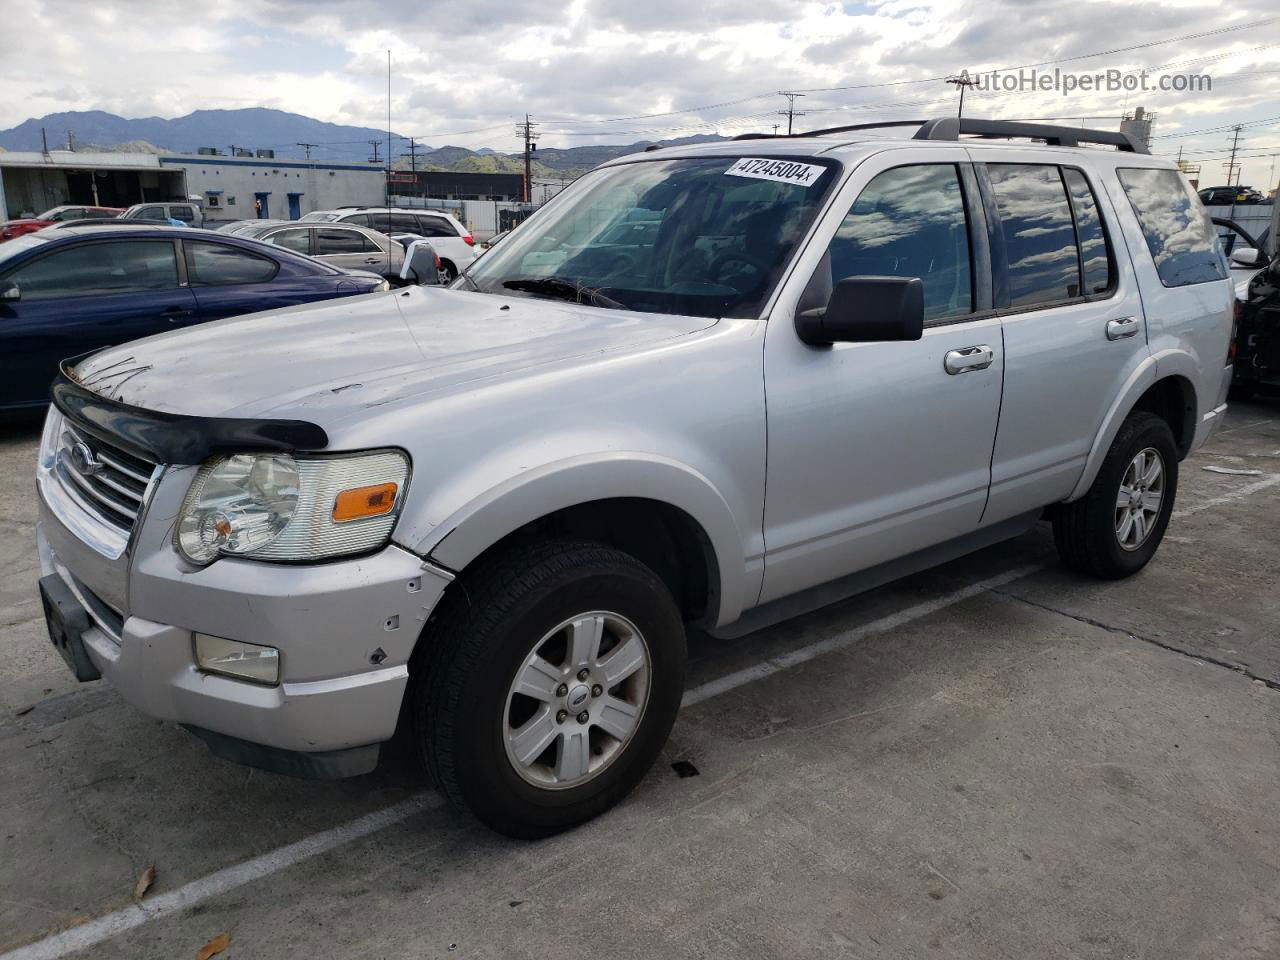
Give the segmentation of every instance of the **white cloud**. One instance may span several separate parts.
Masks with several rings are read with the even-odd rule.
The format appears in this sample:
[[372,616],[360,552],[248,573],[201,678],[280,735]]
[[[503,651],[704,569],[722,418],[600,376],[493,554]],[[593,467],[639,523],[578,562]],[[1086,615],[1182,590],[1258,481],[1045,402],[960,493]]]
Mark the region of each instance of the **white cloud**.
[[[461,5],[440,0],[388,0],[372,5],[343,0],[210,0],[183,17],[162,0],[0,0],[0,15],[40,42],[11,44],[0,61],[0,128],[57,110],[99,109],[127,116],[178,116],[197,109],[271,106],[334,122],[379,126],[386,122],[386,49],[393,55],[393,126],[400,132],[424,135],[428,143],[517,148],[512,122],[526,112],[542,122],[545,147],[651,139],[697,132],[771,129],[783,104],[776,90],[841,86],[859,89],[813,91],[799,102],[804,126],[951,113],[956,91],[939,81],[913,83],[920,78],[1062,58],[1208,30],[1272,15],[1272,0],[1241,0],[1206,21],[1203,3],[1102,0],[996,0],[899,0],[856,2],[574,0],[559,10],[512,0],[473,0]],[[993,116],[1106,117],[1086,122],[1114,128],[1112,117],[1139,104],[1157,112],[1157,135],[1274,116],[1280,92],[1280,53],[1275,25],[1064,64],[1074,70],[1150,67],[1229,55],[1176,68],[1214,74],[1214,91],[1206,94],[1015,94],[970,92],[966,112]],[[1205,150],[1204,181],[1220,182],[1224,135],[1157,140],[1159,149]],[[1280,149],[1277,130],[1249,128],[1248,154]],[[1262,187],[1271,161],[1266,158],[1248,159],[1243,180]],[[650,118],[700,104],[725,104],[693,113]],[[599,124],[606,117],[644,118]]]

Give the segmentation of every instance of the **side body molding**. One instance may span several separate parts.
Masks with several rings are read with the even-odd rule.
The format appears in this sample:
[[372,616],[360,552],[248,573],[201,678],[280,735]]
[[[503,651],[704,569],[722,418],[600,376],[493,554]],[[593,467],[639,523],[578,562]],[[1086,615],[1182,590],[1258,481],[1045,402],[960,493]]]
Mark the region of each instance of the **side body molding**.
[[763,556],[746,557],[743,549],[745,537],[724,497],[704,475],[680,462],[648,453],[612,452],[607,454],[575,456],[535,467],[506,480],[457,506],[417,542],[405,546],[454,572],[463,569],[483,551],[526,524],[563,509],[595,501],[619,498],[636,498],[656,501],[680,509],[699,525],[713,553],[715,569],[709,570],[713,595],[720,599],[716,625],[735,620],[758,596],[763,569]]

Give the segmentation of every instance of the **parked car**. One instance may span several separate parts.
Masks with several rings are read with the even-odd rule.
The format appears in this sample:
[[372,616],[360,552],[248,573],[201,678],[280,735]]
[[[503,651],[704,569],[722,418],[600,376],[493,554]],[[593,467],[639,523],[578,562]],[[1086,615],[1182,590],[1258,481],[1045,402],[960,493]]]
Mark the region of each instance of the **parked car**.
[[344,272],[281,248],[185,228],[134,226],[114,230],[73,228],[30,234],[0,248],[0,354],[7,359],[0,384],[0,411],[36,407],[48,403],[50,382],[58,370],[59,361],[108,346],[229,316],[385,289],[387,284],[375,275]]
[[125,219],[138,219],[156,221],[178,221],[187,226],[194,227],[203,227],[205,223],[204,211],[200,204],[192,202],[157,202],[132,205],[119,215]]
[[312,212],[303,216],[299,222],[340,222],[369,227],[386,235],[403,235],[430,240],[434,248],[441,258],[443,273],[450,281],[467,267],[478,255],[474,239],[464,226],[449,214],[437,210],[357,207]]
[[237,234],[313,257],[340,269],[368,271],[398,281],[405,258],[405,248],[386,236],[371,229],[354,224],[291,221],[277,222],[255,222],[263,224],[256,229],[244,229]]
[[480,246],[485,250],[491,249],[508,236],[511,231],[507,230],[495,234],[487,240],[481,242]]
[[252,233],[267,225],[288,223],[292,221],[276,219],[249,219],[226,222],[214,228],[215,232],[239,235]]
[[[950,118],[925,123],[912,138],[772,137],[681,146],[621,157],[579,179],[447,288],[421,287],[318,309],[276,311],[108,349],[63,369],[39,454],[41,588],[53,641],[82,680],[105,676],[141,710],[192,729],[218,756],[294,775],[347,776],[368,771],[399,726],[451,802],[511,836],[541,837],[598,815],[629,793],[660,753],[682,700],[686,623],[728,637],[1030,530],[1047,512],[1065,565],[1095,578],[1126,578],[1152,560],[1172,515],[1180,465],[1221,423],[1231,378],[1232,286],[1205,212],[1172,163],[1120,133]],[[620,243],[613,228],[636,219],[661,225]],[[128,493],[109,487],[127,463]],[[998,137],[1043,139],[1058,145],[999,142]]]
[[1233,394],[1239,397],[1248,397],[1261,387],[1280,388],[1280,255],[1272,257],[1262,269],[1253,273],[1241,305],[1234,354],[1233,377]]
[[1213,218],[1212,223],[1217,229],[1217,235],[1223,254],[1227,258],[1236,298],[1240,303],[1248,299],[1251,279],[1266,268],[1269,259],[1265,251],[1265,233],[1262,239],[1256,239],[1240,225],[1231,219]]
[[1220,186],[1200,190],[1198,195],[1205,206],[1245,204],[1264,204],[1269,202],[1267,198],[1254,188],[1246,186]]
[[105,219],[110,220],[118,217],[122,212],[122,208],[65,205],[52,208],[35,217],[14,219],[0,223],[0,243],[25,234],[36,231],[55,223],[72,220]]

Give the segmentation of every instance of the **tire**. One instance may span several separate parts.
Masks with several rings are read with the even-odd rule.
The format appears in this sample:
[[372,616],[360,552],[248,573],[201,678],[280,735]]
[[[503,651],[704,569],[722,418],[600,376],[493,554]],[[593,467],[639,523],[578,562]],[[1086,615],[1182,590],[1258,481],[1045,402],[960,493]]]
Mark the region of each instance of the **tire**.
[[[686,653],[683,620],[668,588],[650,569],[626,553],[599,544],[542,540],[525,543],[489,560],[454,584],[423,639],[424,649],[412,681],[415,737],[429,772],[450,803],[501,833],[524,840],[555,834],[596,817],[624,798],[655,762],[670,733],[682,696]],[[594,635],[599,652],[587,660],[573,658],[575,636],[588,648]],[[609,677],[625,671],[638,651],[645,664],[614,684]],[[541,753],[537,745],[549,729],[553,736]],[[537,688],[536,698],[520,692]]]
[[[1120,579],[1138,572],[1149,562],[1161,542],[1171,516],[1177,488],[1178,456],[1172,432],[1162,417],[1136,410],[1125,419],[1088,492],[1080,500],[1059,506],[1052,517],[1055,542],[1063,562],[1073,570],[1103,579]],[[1142,486],[1130,484],[1139,454],[1159,457],[1159,507],[1147,513],[1153,502],[1146,495],[1156,492],[1154,481],[1144,493]],[[1122,483],[1130,493],[1130,515],[1136,510],[1138,500],[1145,504],[1141,528],[1133,516],[1126,530],[1121,505]]]
[[450,261],[443,261],[439,272],[443,277],[443,284],[448,284],[453,282],[458,276],[458,270]]

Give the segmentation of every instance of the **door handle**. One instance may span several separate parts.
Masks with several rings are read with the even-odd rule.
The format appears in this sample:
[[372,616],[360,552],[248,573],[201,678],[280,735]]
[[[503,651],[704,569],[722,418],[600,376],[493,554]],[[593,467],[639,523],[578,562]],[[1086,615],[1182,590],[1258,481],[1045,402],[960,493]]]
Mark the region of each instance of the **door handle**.
[[1108,321],[1106,325],[1106,336],[1108,340],[1117,340],[1135,336],[1141,327],[1137,317],[1123,317]]
[[944,368],[948,374],[955,375],[988,368],[994,360],[994,351],[989,345],[977,345],[964,348],[948,351],[944,358]]
[[181,318],[191,316],[193,311],[188,309],[170,308],[161,313],[160,316],[170,322],[174,321]]
[[380,258],[374,257],[369,257],[364,260],[364,264],[376,264],[380,262]]

